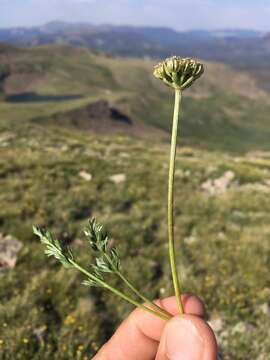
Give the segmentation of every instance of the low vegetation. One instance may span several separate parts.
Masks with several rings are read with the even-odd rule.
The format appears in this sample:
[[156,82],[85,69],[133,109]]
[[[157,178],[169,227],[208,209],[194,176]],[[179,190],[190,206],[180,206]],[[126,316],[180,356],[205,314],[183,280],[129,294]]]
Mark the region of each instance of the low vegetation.
[[[80,229],[86,225],[88,217],[97,216],[110,230],[113,241],[119,249],[128,278],[152,298],[169,295],[173,292],[167,258],[166,235],[166,205],[163,200],[166,196],[166,188],[168,145],[154,142],[150,143],[122,136],[102,137],[55,127],[19,126],[15,129],[7,126],[1,130],[0,216],[1,232],[13,236],[23,243],[15,268],[0,272],[0,289],[1,303],[0,308],[1,328],[0,345],[3,359],[34,359],[85,359],[94,354],[96,350],[111,334],[114,328],[133,307],[98,289],[88,289],[81,286],[82,276],[71,270],[67,272],[53,259],[48,259],[44,256],[42,246],[32,233],[32,223],[49,226],[59,238],[71,243],[79,260],[86,263],[91,261]],[[209,317],[216,327],[224,359],[266,359],[270,349],[269,334],[269,302],[270,288],[268,268],[270,253],[269,243],[270,229],[269,225],[270,159],[261,160],[248,157],[235,157],[193,148],[183,148],[178,151],[176,177],[176,203],[177,253],[184,290],[196,293],[205,300]],[[234,177],[225,189],[220,191],[216,182],[217,191],[210,195],[203,183],[223,178],[227,171],[233,172]],[[112,284],[121,286],[117,279],[111,278]]]

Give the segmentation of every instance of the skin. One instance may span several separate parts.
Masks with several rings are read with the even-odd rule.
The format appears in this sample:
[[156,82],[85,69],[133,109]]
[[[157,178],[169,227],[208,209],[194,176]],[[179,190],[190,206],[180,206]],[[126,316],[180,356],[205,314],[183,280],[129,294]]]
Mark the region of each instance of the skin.
[[204,319],[204,306],[201,300],[197,297],[193,295],[183,295],[182,298],[185,314],[179,316],[175,297],[171,297],[161,300],[157,300],[156,303],[165,309],[175,316],[169,321],[162,320],[142,310],[138,309],[134,310],[123,322],[108,342],[102,347],[93,360],[178,360],[217,360],[217,346],[215,336],[213,332]]

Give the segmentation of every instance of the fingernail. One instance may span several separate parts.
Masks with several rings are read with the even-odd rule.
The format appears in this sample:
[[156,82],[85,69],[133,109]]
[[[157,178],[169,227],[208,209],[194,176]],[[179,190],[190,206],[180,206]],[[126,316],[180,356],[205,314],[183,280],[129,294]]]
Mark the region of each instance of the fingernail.
[[202,360],[204,351],[204,342],[198,331],[198,330],[191,320],[180,317],[175,317],[170,323],[166,331],[166,338],[165,342],[166,350],[166,355],[169,360]]

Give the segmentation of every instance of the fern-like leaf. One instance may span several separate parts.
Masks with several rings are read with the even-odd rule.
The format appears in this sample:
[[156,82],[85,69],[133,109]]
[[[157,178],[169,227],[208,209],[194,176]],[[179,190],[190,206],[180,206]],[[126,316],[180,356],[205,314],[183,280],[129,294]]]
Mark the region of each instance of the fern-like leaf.
[[107,250],[108,244],[108,240],[109,240],[107,235],[104,231],[102,225],[97,222],[95,218],[88,222],[88,224],[84,232],[93,250],[96,251],[106,252]]
[[74,259],[73,255],[70,248],[65,246],[64,245],[60,243],[60,241],[54,238],[50,231],[41,228],[36,226],[33,226],[33,230],[34,234],[38,236],[40,239],[41,243],[45,245],[46,247],[45,254],[50,257],[52,256],[54,257],[61,262],[64,267],[68,268],[73,266],[71,263]]

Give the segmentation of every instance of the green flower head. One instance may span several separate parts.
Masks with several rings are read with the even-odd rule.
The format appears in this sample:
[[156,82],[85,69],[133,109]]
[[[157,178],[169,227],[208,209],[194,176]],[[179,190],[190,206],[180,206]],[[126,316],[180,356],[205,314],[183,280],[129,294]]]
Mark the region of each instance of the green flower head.
[[183,58],[175,56],[165,59],[164,61],[156,65],[153,73],[155,77],[160,79],[167,85],[172,88],[180,90],[184,90],[192,85],[194,81],[200,77],[203,74],[204,70],[203,64],[202,64],[195,60],[190,58]]

